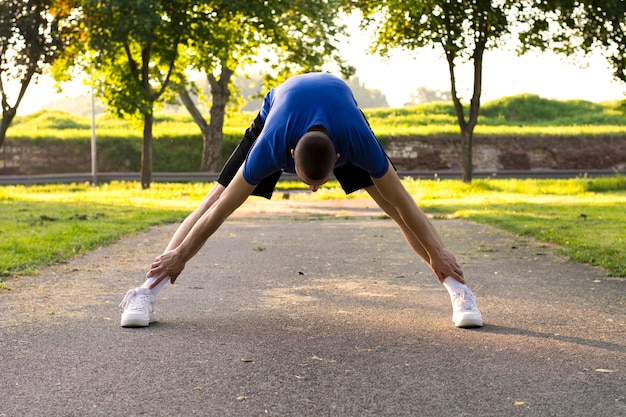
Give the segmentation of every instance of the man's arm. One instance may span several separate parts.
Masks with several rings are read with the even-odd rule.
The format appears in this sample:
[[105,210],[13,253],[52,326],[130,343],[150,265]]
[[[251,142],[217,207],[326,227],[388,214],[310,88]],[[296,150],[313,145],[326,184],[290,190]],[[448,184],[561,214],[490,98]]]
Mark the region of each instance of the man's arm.
[[198,220],[205,212],[209,210],[212,205],[218,200],[225,188],[222,184],[216,183],[208,194],[204,198],[199,206],[191,213],[187,217],[180,225],[172,237],[165,250],[166,251],[173,249],[178,246],[187,235]]
[[178,246],[166,251],[155,259],[147,276],[156,278],[155,285],[164,279],[169,277],[173,283],[180,274],[189,260],[200,250],[207,240],[221,225],[247,198],[256,186],[247,183],[244,178],[241,167],[230,184],[226,187],[217,200],[195,223]]
[[427,253],[430,259],[430,266],[438,279],[442,280],[448,276],[464,283],[463,272],[451,253],[445,249],[441,239],[428,219],[405,189],[391,164],[390,168],[382,178],[373,178],[374,185],[382,197],[395,208],[404,223],[413,234]]

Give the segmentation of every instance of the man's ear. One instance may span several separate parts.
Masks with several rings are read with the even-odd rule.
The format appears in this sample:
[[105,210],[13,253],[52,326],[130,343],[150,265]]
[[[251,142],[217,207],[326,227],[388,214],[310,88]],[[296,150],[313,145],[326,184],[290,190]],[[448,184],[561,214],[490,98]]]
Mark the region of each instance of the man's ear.
[[290,152],[292,158],[295,159],[295,149],[291,149]]
[[340,155],[338,152],[336,155],[336,160],[339,160],[340,156]]

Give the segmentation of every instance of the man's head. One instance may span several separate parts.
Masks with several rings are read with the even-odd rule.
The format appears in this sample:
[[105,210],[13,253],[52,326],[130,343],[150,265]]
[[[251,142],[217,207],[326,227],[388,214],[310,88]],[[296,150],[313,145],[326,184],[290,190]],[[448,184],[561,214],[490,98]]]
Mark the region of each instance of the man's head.
[[290,150],[294,159],[296,173],[301,180],[310,186],[311,190],[315,191],[331,177],[335,163],[339,156],[336,152],[333,144],[328,135],[323,132],[314,130],[308,132],[300,138],[295,149]]

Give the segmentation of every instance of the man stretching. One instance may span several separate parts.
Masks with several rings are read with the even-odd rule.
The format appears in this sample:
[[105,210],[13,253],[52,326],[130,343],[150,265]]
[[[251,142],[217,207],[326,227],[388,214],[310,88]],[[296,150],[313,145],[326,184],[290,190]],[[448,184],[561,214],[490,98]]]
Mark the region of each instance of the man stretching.
[[270,198],[282,172],[294,173],[315,192],[334,175],[347,194],[364,188],[381,208],[396,222],[411,248],[428,264],[437,278],[449,292],[453,306],[453,322],[458,327],[477,327],[483,324],[481,314],[477,307],[475,296],[465,284],[463,273],[454,256],[446,249],[432,225],[403,186],[392,165],[357,104],[348,85],[337,77],[324,73],[310,73],[293,77],[271,91],[265,96],[262,109],[225,166],[216,185],[205,197],[198,208],[187,217],[176,231],[164,252],[155,258],[147,274],[147,279],[141,287],[129,290],[121,305],[124,309],[121,319],[122,327],[144,327],[155,321],[154,306],[156,295],[168,281],[174,283],[188,262],[221,225],[251,194]]

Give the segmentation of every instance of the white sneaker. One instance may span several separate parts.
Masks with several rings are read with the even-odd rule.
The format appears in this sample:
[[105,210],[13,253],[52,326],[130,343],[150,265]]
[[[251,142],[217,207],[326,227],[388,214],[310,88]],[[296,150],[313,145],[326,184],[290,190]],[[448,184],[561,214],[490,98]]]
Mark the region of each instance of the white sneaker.
[[150,325],[148,324],[155,322],[154,304],[156,299],[151,290],[146,288],[136,288],[128,291],[119,306],[125,309],[121,316],[121,327],[145,327]]
[[462,289],[454,289],[451,293],[451,299],[453,307],[453,314],[452,318],[456,327],[464,328],[477,327],[482,327],[483,323],[482,316],[477,306],[476,298],[472,291],[466,288]]

